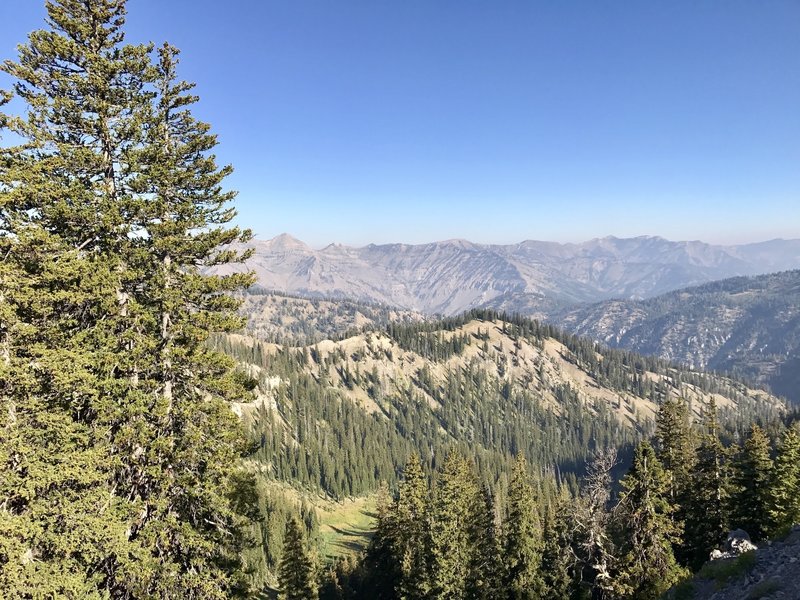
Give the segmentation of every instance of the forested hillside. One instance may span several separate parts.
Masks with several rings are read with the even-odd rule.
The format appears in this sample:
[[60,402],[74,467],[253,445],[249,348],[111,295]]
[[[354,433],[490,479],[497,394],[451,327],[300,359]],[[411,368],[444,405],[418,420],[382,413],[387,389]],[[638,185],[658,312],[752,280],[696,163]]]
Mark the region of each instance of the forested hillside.
[[[297,494],[282,492],[285,504],[300,506],[300,496],[312,504],[318,495],[340,499],[374,493],[384,481],[393,490],[410,455],[419,454],[424,472],[434,472],[452,447],[474,462],[482,480],[504,499],[513,456],[525,456],[532,471],[555,491],[557,482],[576,493],[588,459],[600,449],[617,448],[625,461],[637,441],[653,432],[657,407],[669,399],[684,398],[693,419],[698,419],[713,398],[724,423],[723,440],[741,439],[753,420],[775,425],[784,411],[780,400],[735,380],[690,370],[618,350],[609,350],[534,321],[480,310],[457,318],[412,324],[393,324],[336,341],[327,340],[305,346],[281,346],[238,334],[215,338],[215,345],[237,359],[255,386],[255,400],[235,406],[251,430],[255,449],[247,460],[261,475],[263,485],[274,491],[276,481],[295,489]],[[273,547],[283,530],[277,526],[261,533],[267,547]],[[264,564],[273,574],[276,564],[274,555]]]
[[[375,538],[360,562],[339,562],[323,580],[321,598],[429,599],[515,599],[577,600],[596,597],[608,600],[658,600],[672,588],[668,599],[708,598],[709,582],[718,589],[728,582],[737,590],[745,578],[752,584],[745,598],[760,598],[774,592],[796,592],[791,566],[764,563],[764,558],[787,563],[797,559],[796,553],[776,552],[754,556],[752,550],[733,558],[707,563],[710,551],[717,549],[729,528],[745,527],[758,544],[786,534],[800,517],[800,466],[797,461],[800,439],[796,424],[783,430],[773,444],[763,429],[753,424],[742,445],[722,446],[714,404],[708,406],[698,424],[691,424],[685,402],[673,399],[660,405],[653,439],[637,444],[631,463],[615,490],[613,470],[618,458],[613,450],[600,451],[594,457],[576,495],[542,476],[530,476],[523,458],[519,458],[510,471],[507,495],[499,497],[491,486],[481,485],[480,472],[468,457],[449,451],[429,484],[416,456],[411,455],[395,498],[379,503]],[[784,574],[766,581],[754,579],[765,572]],[[689,576],[702,565],[697,580]],[[293,556],[283,563],[297,565]],[[284,589],[294,589],[284,578]]]
[[[606,345],[685,364],[692,368],[733,374],[766,386],[774,393],[797,403],[800,378],[800,271],[788,271],[759,276],[731,278],[673,292],[646,300],[615,300],[544,312],[543,319],[577,335],[587,336]],[[405,322],[435,318],[384,306],[364,304],[338,299],[321,300],[279,295],[256,289],[244,294],[244,313],[248,318],[248,330],[259,338],[289,343],[310,342],[326,337],[336,339],[349,333],[378,328],[390,322]],[[499,305],[533,310],[508,299]]]
[[390,323],[410,323],[426,320],[422,314],[377,304],[369,304],[337,299],[306,298],[276,294],[254,286],[241,295],[242,305],[239,311],[247,317],[247,332],[260,340],[291,345],[310,344],[326,339],[336,339],[368,329],[382,329]]
[[589,336],[608,345],[684,363],[696,368],[735,373],[750,380],[769,385],[773,392],[800,402],[800,271],[787,271],[768,275],[732,278],[674,292],[643,301],[615,300],[573,309],[553,317],[553,321],[576,334]]
[[[389,325],[385,331],[370,331],[336,342],[328,340],[302,347],[284,347],[233,334],[216,340],[217,346],[249,367],[249,374],[258,380],[259,399],[238,408],[264,435],[258,434],[265,459],[280,478],[298,477],[301,483],[318,484],[325,493],[340,497],[360,494],[384,480],[390,483],[407,456],[408,440],[417,439],[414,449],[446,447],[456,441],[470,446],[480,464],[504,464],[504,457],[522,452],[533,465],[579,473],[586,457],[598,448],[624,446],[651,430],[658,405],[668,398],[684,398],[697,416],[712,397],[730,422],[742,432],[755,418],[774,419],[782,409],[782,403],[765,392],[724,377],[710,375],[621,351],[603,349],[592,342],[528,319],[504,317],[492,312],[483,311],[441,321],[408,325]],[[376,445],[324,458],[334,448],[360,441]],[[286,453],[285,431],[302,444],[304,454]],[[346,434],[353,418],[361,420],[362,433]],[[363,460],[367,466],[348,463],[352,460]],[[395,443],[400,451],[391,459]]]

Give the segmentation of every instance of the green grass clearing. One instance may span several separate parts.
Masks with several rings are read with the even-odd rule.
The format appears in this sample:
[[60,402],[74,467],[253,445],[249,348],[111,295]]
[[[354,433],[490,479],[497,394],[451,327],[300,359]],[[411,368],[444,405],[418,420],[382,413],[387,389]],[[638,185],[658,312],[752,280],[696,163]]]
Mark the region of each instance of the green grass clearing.
[[329,560],[342,556],[358,554],[366,548],[373,534],[376,516],[376,496],[371,496],[340,502],[330,502],[318,507],[319,527],[322,544],[321,550],[323,557]]

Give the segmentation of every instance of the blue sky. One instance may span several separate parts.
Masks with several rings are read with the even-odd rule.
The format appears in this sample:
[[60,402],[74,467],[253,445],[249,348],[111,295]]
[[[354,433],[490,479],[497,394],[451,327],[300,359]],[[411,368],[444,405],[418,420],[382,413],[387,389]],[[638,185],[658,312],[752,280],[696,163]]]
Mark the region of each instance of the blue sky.
[[[333,242],[355,244],[464,238],[480,242],[508,243],[529,239],[580,241],[594,237],[649,235],[727,243],[800,236],[800,1],[614,1],[365,0],[129,0],[128,41],[169,41],[183,50],[182,76],[196,82],[202,99],[195,112],[220,135],[219,158],[236,167],[229,186],[238,190],[239,221],[264,239],[285,231],[317,247]],[[29,31],[41,26],[44,10],[39,0],[1,0],[0,5],[0,57],[10,57]]]

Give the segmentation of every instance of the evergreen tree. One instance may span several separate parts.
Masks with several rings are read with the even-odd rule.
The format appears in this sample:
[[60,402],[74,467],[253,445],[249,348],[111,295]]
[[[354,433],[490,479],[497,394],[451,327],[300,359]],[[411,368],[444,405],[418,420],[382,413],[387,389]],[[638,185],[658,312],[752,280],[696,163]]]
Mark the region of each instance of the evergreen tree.
[[790,427],[785,430],[780,443],[774,466],[771,488],[769,515],[772,527],[770,533],[773,535],[777,535],[786,530],[794,524],[800,523],[800,437],[796,427]]
[[468,570],[466,594],[467,598],[478,600],[487,600],[494,599],[499,592],[500,587],[501,563],[501,541],[496,523],[495,504],[494,498],[490,489],[484,485],[481,489],[478,499],[478,504],[475,510],[470,536],[474,545]]
[[[30,240],[19,240],[6,246],[6,260],[0,265],[4,278],[1,333],[4,345],[0,367],[0,394],[2,422],[0,429],[0,588],[7,599],[29,598],[47,591],[55,597],[104,598],[104,575],[95,570],[109,555],[126,550],[124,543],[125,519],[118,503],[108,493],[107,481],[112,459],[106,447],[98,444],[90,427],[75,420],[67,402],[31,370],[29,361],[47,359],[50,355],[40,345],[46,333],[34,324],[21,322],[14,315],[20,308],[17,301],[26,306],[26,318],[36,314],[37,321],[49,312],[45,307],[52,297],[37,285],[29,285],[18,279],[13,283],[9,268]],[[85,372],[82,364],[61,363],[59,375],[81,377]],[[53,373],[58,362],[53,360],[49,369]],[[67,257],[58,266],[67,267]]]
[[296,518],[292,518],[287,523],[284,539],[283,552],[280,566],[278,583],[280,592],[279,599],[284,600],[316,600],[318,596],[318,590],[315,579],[315,571],[313,562],[305,546],[303,531],[300,524]]
[[400,565],[394,553],[395,520],[394,516],[395,504],[391,500],[388,493],[388,487],[383,484],[379,490],[376,502],[376,525],[374,534],[361,563],[362,579],[359,583],[359,589],[365,597],[373,598],[377,600],[388,600],[396,597],[395,590],[399,588],[400,582]]
[[689,501],[686,507],[685,545],[692,569],[698,569],[709,557],[710,552],[722,542],[727,531],[728,523],[727,498],[727,453],[720,441],[716,405],[712,397],[703,415],[702,430],[695,465],[691,473]]
[[479,490],[475,476],[467,461],[453,448],[447,455],[438,478],[431,516],[431,542],[430,546],[431,560],[431,598],[457,600],[467,598],[467,582],[475,548],[474,525],[476,514],[479,509]]
[[579,586],[578,576],[579,562],[575,549],[577,544],[573,503],[575,499],[563,488],[554,505],[548,512],[546,516],[543,531],[542,571],[546,590],[543,598],[547,600],[562,600],[573,597],[578,594]]
[[660,405],[656,420],[656,432],[655,436],[657,456],[663,466],[668,482],[667,492],[671,504],[678,506],[682,504],[686,494],[689,476],[695,461],[693,433],[691,429],[689,418],[689,410],[686,402],[680,399],[667,399]]
[[400,567],[400,574],[397,593],[402,600],[420,600],[427,597],[429,591],[428,570],[430,540],[429,536],[427,506],[428,490],[427,483],[417,454],[412,454],[404,470],[404,479],[399,488],[398,497],[394,507],[390,534],[392,553]]
[[[235,302],[222,293],[250,282],[246,274],[223,278],[201,275],[200,268],[240,258],[235,252],[219,251],[217,245],[247,239],[242,232],[224,227],[234,215],[225,205],[233,196],[220,188],[228,169],[218,169],[209,153],[215,143],[206,126],[191,119],[189,85],[174,82],[175,51],[165,47],[157,65],[151,64],[151,47],[124,45],[124,0],[60,0],[47,3],[49,29],[32,33],[17,62],[6,62],[2,69],[16,79],[15,93],[27,106],[27,118],[5,119],[10,129],[24,140],[21,146],[6,150],[0,185],[0,236],[8,260],[0,274],[7,286],[0,305],[3,352],[2,391],[9,424],[0,455],[28,491],[23,499],[12,489],[3,489],[3,506],[14,507],[3,516],[2,527],[12,529],[12,557],[19,549],[32,560],[10,560],[3,572],[21,582],[32,570],[74,573],[74,585],[115,597],[154,597],[215,598],[247,593],[239,557],[248,538],[243,532],[247,521],[234,497],[247,479],[235,473],[243,437],[226,401],[244,396],[241,381],[231,376],[232,361],[206,347],[210,333],[240,327]],[[58,527],[43,526],[52,519],[81,539],[73,551],[35,532],[57,533]],[[23,439],[40,441],[20,463]]]
[[742,450],[734,463],[732,480],[733,490],[731,501],[731,522],[734,527],[745,529],[753,540],[762,540],[769,529],[769,519],[772,489],[772,461],[770,457],[770,444],[765,432],[757,425],[753,425]]
[[[208,348],[209,333],[237,329],[244,323],[235,311],[239,303],[226,293],[250,284],[251,276],[241,273],[225,277],[200,273],[200,268],[242,259],[242,255],[218,248],[249,237],[235,228],[224,227],[236,214],[227,205],[235,194],[222,191],[222,183],[231,167],[218,168],[209,153],[217,143],[208,126],[193,119],[188,108],[197,99],[185,93],[193,86],[176,80],[177,50],[164,44],[153,74],[157,103],[148,114],[147,138],[134,155],[140,171],[130,183],[131,189],[149,199],[137,204],[136,230],[143,234],[135,239],[125,257],[132,284],[125,292],[137,324],[128,351],[137,393],[131,406],[137,415],[135,428],[122,439],[122,452],[138,453],[140,448],[146,449],[138,461],[129,464],[119,477],[119,490],[144,502],[147,516],[133,524],[132,535],[141,535],[159,558],[187,566],[198,561],[236,568],[244,521],[233,510],[229,499],[238,454],[246,448],[238,420],[230,410],[227,402],[244,396],[241,380],[233,376],[233,360]],[[145,426],[138,416],[143,409],[148,412]],[[164,592],[174,584],[165,581]]]
[[136,507],[124,506],[107,486],[116,461],[103,433],[92,425],[114,382],[114,318],[104,318],[117,313],[115,259],[91,248],[101,238],[114,245],[121,240],[115,230],[121,221],[121,207],[110,199],[106,154],[110,138],[131,123],[130,102],[143,106],[135,88],[126,99],[120,91],[120,79],[143,72],[147,48],[132,47],[124,57],[113,52],[123,11],[121,3],[99,2],[91,6],[49,4],[48,11],[54,31],[36,31],[20,50],[20,62],[5,62],[1,69],[17,79],[14,92],[28,107],[28,118],[0,118],[22,140],[19,146],[3,149],[0,171],[0,244],[4,259],[0,265],[0,381],[4,422],[0,430],[0,529],[0,586],[9,598],[48,594],[81,597],[104,597],[112,587],[105,564],[116,555],[142,556],[140,549],[123,544],[128,519]]
[[511,600],[533,599],[541,598],[544,590],[544,585],[541,573],[541,551],[542,539],[533,487],[530,482],[525,458],[518,455],[513,468],[508,494],[508,515],[504,525],[504,548],[503,559],[505,570],[503,587]]
[[[678,529],[682,540],[684,536],[684,529],[687,516],[687,506],[691,500],[690,477],[695,461],[695,437],[690,425],[688,404],[681,399],[666,399],[660,407],[656,419],[656,432],[655,437],[657,456],[664,468],[667,479],[667,493],[668,499],[673,508],[673,520]],[[685,544],[676,545],[676,556],[682,564],[687,564],[691,558]]]
[[668,501],[669,479],[649,442],[641,442],[637,448],[631,468],[621,482],[622,490],[620,501],[615,511],[622,535],[621,556],[615,583],[618,595],[622,598],[640,599],[645,600],[658,598],[675,583],[685,572],[677,565],[671,545],[678,542],[679,528],[670,517],[674,509]]

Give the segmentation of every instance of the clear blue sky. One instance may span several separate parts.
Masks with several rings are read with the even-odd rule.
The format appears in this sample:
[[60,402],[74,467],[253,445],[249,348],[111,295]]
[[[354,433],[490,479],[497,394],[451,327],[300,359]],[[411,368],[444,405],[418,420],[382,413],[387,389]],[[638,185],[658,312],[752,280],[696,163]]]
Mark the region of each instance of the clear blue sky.
[[[167,40],[183,50],[183,77],[197,82],[202,101],[196,111],[220,136],[219,158],[235,166],[230,186],[239,190],[239,220],[264,238],[286,231],[317,247],[327,243],[420,242],[459,237],[481,242],[507,243],[529,239],[580,241],[594,237],[648,235],[726,243],[800,236],[800,4],[797,0],[577,1],[403,0],[129,0],[128,40]],[[0,1],[0,57],[14,56],[14,45],[42,23],[43,2],[35,0]]]

